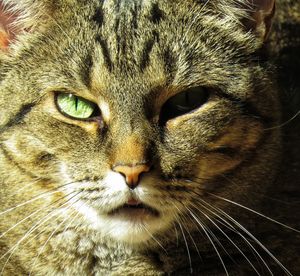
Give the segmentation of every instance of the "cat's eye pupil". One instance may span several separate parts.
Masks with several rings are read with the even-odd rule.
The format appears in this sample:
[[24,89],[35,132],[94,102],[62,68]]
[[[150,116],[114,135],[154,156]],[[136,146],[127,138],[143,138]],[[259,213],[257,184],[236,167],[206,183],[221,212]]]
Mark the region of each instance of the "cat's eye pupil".
[[78,98],[76,96],[75,101],[75,107],[77,111],[78,109]]
[[192,111],[200,107],[208,100],[209,94],[208,89],[201,87],[197,87],[193,88],[190,88],[177,94],[168,100],[164,105],[161,111],[160,116],[160,124],[165,124],[169,120],[179,116],[183,115]]

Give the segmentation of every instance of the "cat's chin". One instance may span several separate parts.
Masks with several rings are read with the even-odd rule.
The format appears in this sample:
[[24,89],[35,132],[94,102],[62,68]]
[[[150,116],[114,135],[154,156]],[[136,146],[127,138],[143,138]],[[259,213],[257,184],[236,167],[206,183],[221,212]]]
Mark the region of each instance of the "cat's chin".
[[140,244],[148,242],[154,239],[154,235],[165,231],[170,227],[173,218],[164,214],[163,217],[159,211],[149,206],[140,203],[138,206],[129,206],[126,204],[119,207],[106,214],[101,214],[96,211],[96,209],[85,204],[80,204],[80,208],[76,209],[86,218],[88,226],[100,233],[101,233],[101,236],[109,237],[116,241],[137,246]]

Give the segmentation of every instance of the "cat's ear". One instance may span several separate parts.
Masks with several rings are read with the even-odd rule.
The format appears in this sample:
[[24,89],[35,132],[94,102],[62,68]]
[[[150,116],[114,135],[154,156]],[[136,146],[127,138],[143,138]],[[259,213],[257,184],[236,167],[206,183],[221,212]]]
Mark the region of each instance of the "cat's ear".
[[6,5],[1,1],[0,2],[0,49],[2,50],[6,50],[11,42],[13,41],[15,37],[18,32],[18,28],[17,28],[16,24],[14,24],[19,16],[16,11],[11,11],[10,6]]
[[266,40],[271,29],[272,24],[272,20],[274,16],[275,12],[275,0],[238,0],[241,1],[243,6],[247,12],[247,16],[243,22],[246,28],[251,31],[255,33],[262,41]]
[[36,28],[42,26],[44,21],[49,20],[48,15],[52,14],[53,1],[47,0],[0,0],[0,50],[7,50],[13,42],[20,32],[32,32]]

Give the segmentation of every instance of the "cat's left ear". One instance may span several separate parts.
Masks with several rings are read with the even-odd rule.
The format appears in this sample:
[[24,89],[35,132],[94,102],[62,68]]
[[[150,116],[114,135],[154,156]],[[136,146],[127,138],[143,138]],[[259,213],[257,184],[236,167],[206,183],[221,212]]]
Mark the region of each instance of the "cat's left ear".
[[248,12],[248,16],[243,22],[246,28],[251,31],[255,33],[262,41],[266,40],[271,29],[272,24],[272,20],[274,16],[275,12],[275,0],[241,0],[245,3],[243,5]]

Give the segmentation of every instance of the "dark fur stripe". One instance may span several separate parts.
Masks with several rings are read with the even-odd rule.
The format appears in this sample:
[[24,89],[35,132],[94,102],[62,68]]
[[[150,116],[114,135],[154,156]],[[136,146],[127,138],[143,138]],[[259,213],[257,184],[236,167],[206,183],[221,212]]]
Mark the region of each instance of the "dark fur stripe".
[[150,13],[150,21],[155,24],[159,24],[164,17],[164,13],[160,8],[158,4],[159,3],[154,3],[152,6]]
[[108,70],[111,72],[113,67],[113,64],[111,60],[110,54],[108,49],[107,42],[104,40],[99,36],[98,36],[96,40],[97,40],[97,41],[100,45],[102,50],[102,54],[103,54],[105,64]]
[[166,67],[165,71],[169,73],[168,79],[167,80],[169,84],[173,81],[176,70],[177,70],[176,65],[176,60],[173,53],[172,52],[170,48],[166,48],[164,52],[163,53],[163,58],[165,69]]
[[3,145],[0,148],[1,152],[2,151],[5,158],[16,167],[23,173],[33,178],[36,177],[35,175],[28,171],[24,168],[17,162],[16,162],[10,154],[8,150],[5,149]]
[[85,58],[83,64],[82,63],[81,76],[82,81],[89,89],[91,86],[91,76],[93,65],[93,56],[90,54],[88,54]]
[[9,128],[18,124],[22,122],[22,121],[25,117],[31,110],[36,104],[37,103],[29,103],[31,104],[26,104],[21,107],[17,114],[14,115],[7,123],[7,124],[0,128],[0,133],[2,133],[8,129]]
[[143,71],[144,71],[149,64],[150,59],[150,55],[154,46],[155,43],[158,42],[159,42],[159,35],[155,30],[153,33],[153,37],[146,42],[145,44],[140,63],[140,70]]
[[92,19],[97,25],[97,26],[101,28],[104,22],[104,17],[103,8],[102,10],[103,2],[101,6],[99,9],[97,9]]
[[131,10],[132,18],[132,29],[135,30],[138,28],[138,6],[136,2],[135,1],[134,6]]

